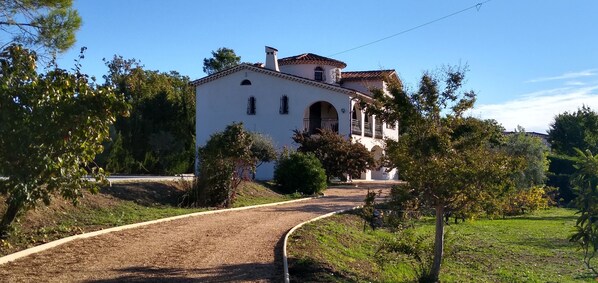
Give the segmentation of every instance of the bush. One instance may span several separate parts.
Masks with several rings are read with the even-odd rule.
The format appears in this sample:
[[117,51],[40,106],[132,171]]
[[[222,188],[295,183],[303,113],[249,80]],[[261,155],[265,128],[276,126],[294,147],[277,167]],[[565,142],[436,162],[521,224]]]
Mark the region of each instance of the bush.
[[298,152],[294,152],[289,154],[283,154],[277,162],[274,174],[274,179],[284,193],[293,193],[297,192],[308,195],[321,193],[326,187],[326,175],[321,163],[313,154],[306,154]]
[[250,134],[244,130],[242,123],[234,123],[226,127],[224,131],[213,134],[204,146],[198,149],[199,159],[199,179],[195,181],[185,195],[181,204],[184,206],[199,207],[209,206],[226,207],[232,206],[236,197],[238,187],[242,180],[247,179],[254,172],[256,159],[251,153],[250,149],[252,141]]
[[544,187],[532,187],[532,188],[516,192],[507,198],[503,208],[503,215],[519,215],[531,212],[540,209],[547,209],[551,201]]

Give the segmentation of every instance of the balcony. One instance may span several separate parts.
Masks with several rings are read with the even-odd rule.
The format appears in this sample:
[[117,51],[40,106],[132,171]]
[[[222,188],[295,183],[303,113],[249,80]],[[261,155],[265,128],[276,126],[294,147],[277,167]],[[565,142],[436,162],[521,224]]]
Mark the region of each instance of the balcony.
[[351,124],[351,128],[352,134],[359,135],[361,135],[362,134],[361,125],[360,121],[356,119],[352,119]]
[[325,130],[329,130],[338,133],[338,119],[325,119],[327,118],[319,119],[314,119],[304,118],[304,131],[314,134],[318,133],[317,129]]
[[383,137],[382,122],[376,121],[374,132],[374,138],[377,138],[382,139]]
[[369,122],[364,122],[364,136],[371,137],[373,137],[372,126],[373,125]]

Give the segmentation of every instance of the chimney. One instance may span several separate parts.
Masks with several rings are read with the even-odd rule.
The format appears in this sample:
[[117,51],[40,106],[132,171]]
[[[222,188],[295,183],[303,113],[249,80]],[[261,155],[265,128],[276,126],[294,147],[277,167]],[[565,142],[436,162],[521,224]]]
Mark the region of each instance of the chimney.
[[277,55],[278,50],[274,48],[266,46],[265,48],[266,54],[266,59],[265,68],[272,69],[270,70],[280,71],[279,69]]

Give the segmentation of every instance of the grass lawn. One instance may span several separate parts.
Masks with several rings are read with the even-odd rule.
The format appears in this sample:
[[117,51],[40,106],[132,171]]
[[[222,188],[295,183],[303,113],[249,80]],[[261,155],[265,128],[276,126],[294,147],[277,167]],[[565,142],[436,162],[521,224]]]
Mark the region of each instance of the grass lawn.
[[[7,240],[0,240],[0,256],[5,255],[72,235],[118,226],[207,210],[207,208],[184,208],[178,207],[185,185],[179,182],[130,182],[128,183],[115,183],[110,187],[102,188],[98,194],[85,193],[79,204],[75,206],[60,198],[54,199],[49,207],[41,205],[36,209],[28,211],[19,217],[14,226],[15,230]],[[241,185],[234,207],[248,206],[252,205],[285,201],[302,196],[280,194],[258,183],[246,182]],[[3,199],[0,199],[0,211],[4,211]]]
[[[596,282],[583,267],[581,251],[577,250],[576,244],[568,242],[568,238],[572,233],[576,218],[573,210],[554,208],[523,216],[504,219],[471,221],[447,226],[445,254],[441,274],[441,282]],[[291,279],[295,282],[414,282],[413,260],[405,255],[396,253],[385,253],[378,251],[382,243],[391,241],[398,236],[385,229],[363,231],[363,220],[355,214],[344,214],[335,216],[304,226],[291,238],[289,250]],[[426,235],[427,241],[431,248],[434,227],[432,220],[428,219],[416,223],[413,232],[417,235]]]

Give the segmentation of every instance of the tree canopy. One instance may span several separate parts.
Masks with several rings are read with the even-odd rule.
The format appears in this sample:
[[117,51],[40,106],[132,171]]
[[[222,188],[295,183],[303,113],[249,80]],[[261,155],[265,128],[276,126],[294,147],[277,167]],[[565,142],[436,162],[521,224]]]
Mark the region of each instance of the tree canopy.
[[37,49],[42,49],[52,54],[56,52],[64,52],[75,43],[75,33],[79,28],[81,24],[81,19],[76,11],[72,7],[72,0],[2,0],[0,3],[0,31],[5,34],[0,37],[0,48],[3,48],[13,43],[21,44],[27,47]]
[[295,131],[293,139],[299,146],[297,151],[305,153],[313,153],[320,161],[325,170],[328,181],[332,178],[337,178],[344,179],[346,174],[352,177],[359,177],[361,173],[376,166],[376,162],[371,152],[367,150],[363,144],[352,142],[339,134],[329,130],[320,130],[318,134],[314,135],[304,132]]
[[114,143],[108,145],[109,149],[97,160],[101,164],[107,164],[107,169],[114,173],[134,173],[175,174],[191,172],[195,156],[195,97],[193,88],[189,84],[189,78],[173,71],[166,73],[157,71],[145,70],[138,60],[132,59],[125,59],[120,56],[114,56],[112,60],[106,62],[108,73],[104,77],[108,86],[123,94],[125,98],[132,106],[130,116],[117,119],[112,132]]
[[504,168],[513,168],[512,159],[501,151],[496,149],[496,138],[500,130],[496,129],[494,122],[464,117],[465,111],[473,107],[476,96],[474,92],[461,90],[465,75],[465,70],[461,68],[447,68],[441,77],[424,73],[416,90],[410,93],[405,90],[400,82],[390,83],[388,96],[382,91],[374,92],[375,104],[362,103],[368,114],[374,114],[387,122],[395,122],[401,118],[402,134],[397,141],[387,140],[387,157],[393,166],[398,168],[403,180],[408,182],[401,188],[413,198],[434,209],[436,214],[436,232],[433,264],[427,277],[434,283],[438,280],[442,258],[444,242],[444,225],[443,216],[446,208],[458,209],[486,198],[491,198],[494,193],[503,188],[508,181],[511,172]]
[[548,132],[549,136],[548,140],[551,144],[553,150],[558,153],[570,156],[576,156],[575,148],[583,150],[589,149],[593,152],[598,152],[598,113],[586,106],[583,106],[574,112],[565,112],[557,115]]
[[515,186],[519,189],[525,189],[544,184],[547,178],[547,173],[549,165],[548,157],[549,149],[542,141],[540,138],[528,135],[523,128],[518,127],[517,131],[507,136],[503,149],[509,154],[516,157],[520,157],[523,163],[522,166],[523,166],[522,170],[514,172],[513,179]]
[[0,53],[0,164],[0,171],[7,179],[0,179],[0,194],[6,196],[7,208],[0,224],[0,236],[5,238],[11,224],[21,210],[34,206],[41,200],[47,204],[55,194],[74,201],[81,195],[84,188],[93,188],[98,185],[94,181],[83,177],[90,174],[100,180],[104,179],[103,170],[94,166],[93,161],[96,155],[103,151],[102,143],[109,139],[109,126],[120,116],[126,114],[128,109],[126,102],[109,87],[96,85],[94,81],[79,71],[79,64],[73,73],[55,67],[46,73],[37,74],[36,69],[37,58],[36,54],[18,45],[10,45]]
[[223,70],[239,65],[241,61],[241,57],[236,55],[233,49],[225,48],[227,47],[222,47],[215,51],[211,52],[213,58],[204,58],[203,63],[203,70],[206,74],[210,75]]

